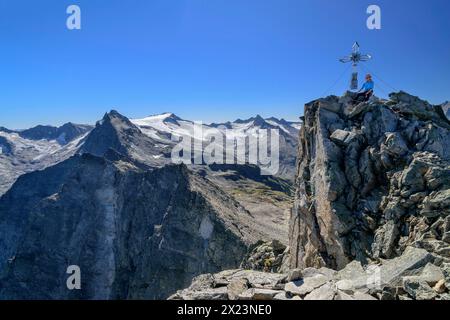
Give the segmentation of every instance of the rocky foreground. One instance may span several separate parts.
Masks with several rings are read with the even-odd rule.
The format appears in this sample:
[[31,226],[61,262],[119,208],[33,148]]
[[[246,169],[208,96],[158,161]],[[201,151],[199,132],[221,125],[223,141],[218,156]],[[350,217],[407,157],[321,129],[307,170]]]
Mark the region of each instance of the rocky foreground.
[[305,106],[304,123],[300,132],[295,200],[290,223],[290,247],[278,261],[284,261],[276,273],[247,270],[232,270],[198,277],[189,288],[178,292],[170,299],[280,299],[285,300],[358,299],[421,299],[450,299],[450,124],[440,108],[403,92],[391,94],[389,101],[375,99],[353,106],[351,92],[342,97],[333,96],[311,102]]
[[409,247],[401,257],[385,261],[377,266],[362,266],[360,262],[354,261],[348,264],[344,269],[337,271],[325,267],[317,268],[294,269],[285,274],[281,273],[268,273],[243,269],[224,271],[214,275],[208,274],[197,277],[189,288],[178,292],[169,298],[173,300],[379,300],[390,300],[394,299],[407,300],[415,299],[422,300],[438,299],[449,300],[450,296],[446,288],[450,285],[450,264],[446,263],[441,265],[442,269],[433,264],[433,256],[423,249]]

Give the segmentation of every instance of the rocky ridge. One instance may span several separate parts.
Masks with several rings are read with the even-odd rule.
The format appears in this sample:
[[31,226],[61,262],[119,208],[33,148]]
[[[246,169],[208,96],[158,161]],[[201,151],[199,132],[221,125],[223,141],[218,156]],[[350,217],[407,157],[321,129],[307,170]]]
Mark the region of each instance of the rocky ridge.
[[[77,155],[53,167],[22,176],[0,200],[0,299],[161,299],[190,283],[192,277],[202,273],[238,267],[249,246],[262,236],[249,227],[250,214],[232,198],[206,180],[190,171],[183,165],[171,165],[151,170],[144,170],[127,161],[126,157],[111,151],[100,157],[88,154]],[[66,268],[70,265],[78,265],[82,271],[82,290],[69,291],[66,287]]]

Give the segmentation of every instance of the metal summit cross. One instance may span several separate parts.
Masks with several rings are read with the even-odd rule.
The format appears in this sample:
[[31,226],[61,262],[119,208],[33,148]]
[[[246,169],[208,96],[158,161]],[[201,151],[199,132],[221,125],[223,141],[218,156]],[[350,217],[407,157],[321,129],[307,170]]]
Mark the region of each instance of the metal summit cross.
[[370,60],[372,56],[368,54],[361,54],[360,51],[360,47],[357,41],[353,45],[351,55],[345,57],[339,60],[340,62],[345,63],[352,62],[353,64],[353,69],[352,73],[350,89],[353,90],[357,90],[358,88],[358,71],[357,69],[358,63],[363,62]]

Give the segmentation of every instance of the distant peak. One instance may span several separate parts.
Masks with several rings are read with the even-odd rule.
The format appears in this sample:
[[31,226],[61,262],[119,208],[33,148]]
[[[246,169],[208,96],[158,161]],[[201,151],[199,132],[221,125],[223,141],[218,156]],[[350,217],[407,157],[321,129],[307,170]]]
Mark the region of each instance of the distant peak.
[[108,116],[123,116],[116,110],[113,109],[111,110],[107,113],[105,114]]
[[267,122],[259,115],[258,115],[254,118],[253,119],[253,124],[257,126],[262,126],[267,124]]
[[120,119],[124,121],[129,121],[128,118],[127,118],[121,114],[117,111],[113,109],[113,110],[110,111],[106,113],[105,114],[103,118],[104,121],[108,121],[112,119]]

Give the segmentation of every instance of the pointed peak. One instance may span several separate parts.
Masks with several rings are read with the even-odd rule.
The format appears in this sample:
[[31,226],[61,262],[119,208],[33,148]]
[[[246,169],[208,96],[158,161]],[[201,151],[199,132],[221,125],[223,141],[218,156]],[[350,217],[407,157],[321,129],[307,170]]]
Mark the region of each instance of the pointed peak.
[[267,122],[259,115],[257,115],[257,116],[253,118],[253,124],[257,126],[263,126],[267,125]]
[[108,111],[110,112],[105,113],[104,118],[117,117],[124,117],[124,116],[120,114],[117,110],[112,109],[112,110]]
[[184,119],[182,119],[174,114],[175,113],[164,113],[162,116],[164,117],[163,121],[166,123],[172,123],[177,125],[179,124],[178,121],[182,121]]
[[113,122],[111,121],[117,122],[117,121],[126,123],[128,125],[132,125],[128,118],[124,116],[114,109],[106,113],[101,121],[97,122],[97,126],[100,125],[104,124],[105,122],[109,123]]

